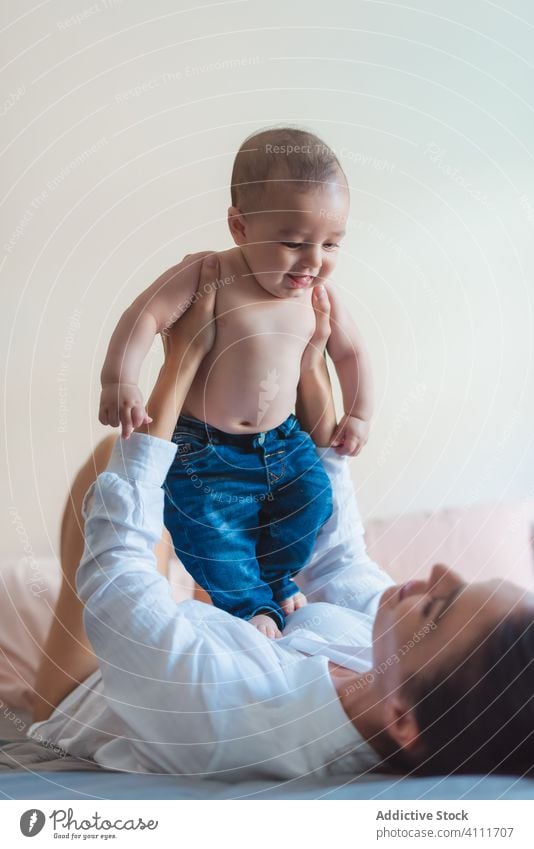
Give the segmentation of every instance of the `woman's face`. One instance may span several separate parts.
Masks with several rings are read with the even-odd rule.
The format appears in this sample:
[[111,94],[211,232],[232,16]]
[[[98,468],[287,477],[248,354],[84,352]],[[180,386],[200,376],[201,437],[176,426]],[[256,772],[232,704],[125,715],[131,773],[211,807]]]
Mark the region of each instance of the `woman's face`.
[[464,657],[473,646],[508,614],[527,609],[534,615],[534,595],[510,582],[496,579],[483,582],[465,583],[457,573],[441,565],[432,567],[429,580],[413,580],[402,585],[388,588],[382,595],[373,628],[373,657],[375,674],[383,695],[395,692],[397,688],[419,673],[427,677],[440,668],[447,668],[454,665],[454,659]]

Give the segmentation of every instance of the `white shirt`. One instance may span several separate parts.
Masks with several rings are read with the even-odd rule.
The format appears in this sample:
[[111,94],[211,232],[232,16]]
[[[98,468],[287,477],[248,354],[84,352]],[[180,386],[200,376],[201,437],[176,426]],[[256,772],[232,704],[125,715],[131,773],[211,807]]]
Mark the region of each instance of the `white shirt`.
[[27,736],[45,739],[82,758],[89,757],[106,768],[240,779],[283,779],[331,773],[361,773],[379,763],[380,758],[347,718],[335,691],[328,667],[328,659],[360,672],[370,670],[372,624],[379,598],[392,579],[369,559],[346,459],[330,448],[320,456],[333,485],[334,511],[318,536],[311,560],[295,579],[308,597],[309,604],[289,617],[281,639],[272,642],[245,621],[196,600],[174,603],[167,580],[157,572],[153,550],[162,533],[163,483],[176,452],[175,444],[135,432],[127,441],[117,440],[106,471],[90,486],[83,503],[86,543],[77,574],[77,591],[85,604],[84,625],[101,667],[74,689],[57,707],[48,720],[31,725]]

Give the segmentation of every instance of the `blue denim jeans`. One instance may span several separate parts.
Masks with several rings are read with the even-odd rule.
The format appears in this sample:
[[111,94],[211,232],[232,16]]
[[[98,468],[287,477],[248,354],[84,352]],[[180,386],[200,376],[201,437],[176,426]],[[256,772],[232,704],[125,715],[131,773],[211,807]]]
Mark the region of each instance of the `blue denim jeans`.
[[165,497],[164,522],[171,535],[177,555],[198,584],[209,593],[214,605],[246,620],[261,612],[269,612],[281,629],[286,622],[279,603],[299,591],[292,579],[309,560],[319,528],[331,517],[333,503],[330,483],[310,435],[302,430],[296,416],[290,415],[280,426],[268,431],[251,434],[229,434],[192,417],[180,415],[172,439],[177,446],[177,453],[164,485]]

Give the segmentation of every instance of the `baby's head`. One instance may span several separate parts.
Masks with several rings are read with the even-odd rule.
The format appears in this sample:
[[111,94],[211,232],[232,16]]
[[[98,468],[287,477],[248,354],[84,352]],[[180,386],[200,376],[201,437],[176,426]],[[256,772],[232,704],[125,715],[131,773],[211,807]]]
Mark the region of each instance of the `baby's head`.
[[258,132],[246,138],[235,157],[231,183],[231,206],[228,211],[229,227],[235,242],[239,247],[257,283],[268,292],[280,298],[297,297],[328,278],[335,266],[340,241],[344,234],[349,210],[349,192],[346,177],[333,151],[316,135],[302,130],[290,128],[274,128]]

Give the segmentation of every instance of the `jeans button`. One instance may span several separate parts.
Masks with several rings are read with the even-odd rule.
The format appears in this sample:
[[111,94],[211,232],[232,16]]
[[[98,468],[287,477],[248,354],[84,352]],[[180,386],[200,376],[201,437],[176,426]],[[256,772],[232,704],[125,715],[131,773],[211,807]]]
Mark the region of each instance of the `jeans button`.
[[259,445],[263,445],[265,440],[265,432],[261,432],[258,438],[258,443]]

